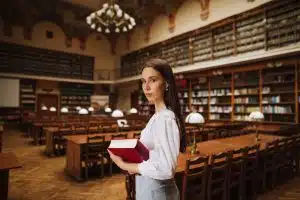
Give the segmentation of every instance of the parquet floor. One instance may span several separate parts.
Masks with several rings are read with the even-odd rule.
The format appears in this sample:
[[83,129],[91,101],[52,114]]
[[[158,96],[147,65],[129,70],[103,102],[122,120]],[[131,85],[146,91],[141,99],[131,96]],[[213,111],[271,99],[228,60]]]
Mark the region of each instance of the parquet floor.
[[[94,180],[86,182],[78,182],[64,174],[65,160],[65,156],[60,157],[50,158],[42,154],[45,146],[35,146],[30,143],[30,139],[22,136],[21,132],[14,130],[6,130],[4,134],[4,152],[8,152],[11,151],[15,153],[23,167],[19,169],[12,170],[10,173],[9,200],[124,200],[126,195],[125,190],[124,177],[121,175],[116,175],[102,179]],[[267,193],[259,197],[259,200],[300,200],[300,177],[294,179],[270,192]]]

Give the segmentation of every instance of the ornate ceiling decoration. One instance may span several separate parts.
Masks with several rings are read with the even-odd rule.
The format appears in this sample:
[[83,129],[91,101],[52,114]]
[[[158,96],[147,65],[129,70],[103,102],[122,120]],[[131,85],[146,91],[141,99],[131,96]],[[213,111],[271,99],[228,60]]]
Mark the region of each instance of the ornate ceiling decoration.
[[[60,26],[65,33],[67,39],[66,43],[67,47],[73,37],[79,38],[83,44],[88,35],[95,31],[86,23],[86,17],[92,12],[101,8],[103,4],[110,0],[50,0],[46,1],[38,0],[10,0],[4,4],[0,4],[0,17],[4,22],[4,31],[6,35],[11,35],[12,31],[12,25],[19,25],[24,27],[24,38],[31,39],[31,29],[37,22],[45,20],[50,21]],[[172,33],[175,27],[175,19],[178,8],[180,7],[185,0],[114,0],[122,9],[124,11],[133,17],[137,26],[145,27],[146,36],[145,40],[149,40],[149,34],[152,23],[157,16],[162,14],[168,16],[169,20],[169,29]],[[210,0],[198,0],[200,4],[201,16],[202,20],[207,19],[209,12],[209,4]],[[119,34],[110,34],[106,36],[113,46],[116,44],[116,39]],[[130,38],[129,34],[126,38]],[[84,48],[84,43],[81,47]]]

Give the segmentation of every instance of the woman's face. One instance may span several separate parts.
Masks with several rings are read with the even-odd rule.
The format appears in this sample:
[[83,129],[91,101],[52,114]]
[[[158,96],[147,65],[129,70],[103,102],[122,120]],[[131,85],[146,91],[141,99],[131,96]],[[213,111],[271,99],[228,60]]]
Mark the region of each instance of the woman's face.
[[157,102],[163,101],[164,97],[164,93],[166,85],[164,80],[160,73],[151,67],[147,67],[143,69],[142,74],[142,79],[141,77],[143,91],[149,102],[149,103],[154,104]]

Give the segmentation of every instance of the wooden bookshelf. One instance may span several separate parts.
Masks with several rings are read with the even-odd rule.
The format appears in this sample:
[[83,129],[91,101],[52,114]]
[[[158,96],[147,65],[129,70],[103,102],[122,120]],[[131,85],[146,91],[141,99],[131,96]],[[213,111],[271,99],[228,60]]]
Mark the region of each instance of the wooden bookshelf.
[[176,36],[167,40],[138,50],[122,56],[121,73],[121,77],[126,77],[139,74],[139,70],[143,62],[152,57],[160,57],[168,61],[172,67],[180,67],[195,63],[211,60],[216,60],[231,56],[240,55],[253,52],[267,51],[298,43],[300,40],[300,4],[298,0],[274,0],[263,5],[240,14],[225,19],[195,30]]
[[296,122],[296,118],[295,101],[295,72],[296,62],[294,61],[285,62],[281,61],[278,61],[273,63],[268,63],[266,68],[262,70],[263,75],[262,88],[262,110],[265,116],[265,121]]
[[35,94],[36,86],[36,82],[35,80],[25,79],[20,79],[20,107],[24,113],[24,111],[35,111],[36,103],[36,92]]
[[249,114],[253,111],[260,111],[260,100],[259,96],[260,92],[259,78],[260,78],[258,69],[254,71],[247,71],[234,73],[233,78],[234,85],[234,89],[233,93],[234,99],[233,106],[234,104],[233,115],[234,115],[233,120],[240,120],[244,121],[249,119],[248,118]]
[[61,95],[60,100],[61,108],[66,106],[69,110],[69,114],[77,114],[78,112],[76,109],[77,106],[88,109],[91,105],[91,103],[90,96],[93,95],[93,85],[85,84],[65,83],[61,83],[60,85]]
[[232,76],[229,72],[229,74],[222,74],[214,75],[210,77],[210,89],[209,94],[210,98],[209,105],[209,110],[210,114],[209,116],[209,120],[229,120],[231,119],[232,107],[232,103],[231,99],[232,95],[232,90],[231,86],[232,80]]
[[201,77],[194,79],[191,80],[191,109],[192,111],[196,111],[202,114],[205,119],[208,119],[209,117],[209,104],[210,100],[209,89],[210,84],[209,79],[210,81],[209,77],[204,77],[206,76],[202,77]]
[[44,76],[80,79],[89,80],[93,80],[94,62],[94,57],[85,56],[81,55],[62,52],[45,49],[37,48],[26,46],[1,42],[0,45],[0,72],[11,73],[18,73],[23,74]]
[[144,116],[150,116],[155,113],[154,106],[150,104],[149,103],[147,99],[146,98],[146,97],[143,92],[142,89],[141,89],[139,93],[138,100],[138,114]]
[[190,111],[190,81],[184,78],[177,78],[176,83],[178,97],[180,105],[181,113],[182,116],[186,116]]
[[[204,70],[197,72],[188,73],[183,75],[176,75],[177,87],[180,99],[182,115],[186,116],[190,111],[196,111],[202,114],[206,120],[220,120],[243,121],[247,121],[249,114],[253,111],[260,111],[264,113],[266,122],[275,123],[299,123],[300,119],[300,107],[299,103],[300,95],[300,71],[299,64],[300,62],[299,55],[280,58],[282,59],[274,59],[252,63],[225,67],[218,69]],[[182,76],[185,78],[177,78]]]

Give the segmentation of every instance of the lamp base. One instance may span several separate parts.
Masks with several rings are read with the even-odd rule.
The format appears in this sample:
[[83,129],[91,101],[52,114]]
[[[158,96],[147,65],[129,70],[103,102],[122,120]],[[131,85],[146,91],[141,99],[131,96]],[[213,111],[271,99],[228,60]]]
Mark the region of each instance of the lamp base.
[[199,152],[197,149],[197,145],[195,144],[193,144],[190,150],[190,152],[192,155],[200,153]]
[[255,139],[256,142],[259,142],[261,140],[259,136],[256,136]]

